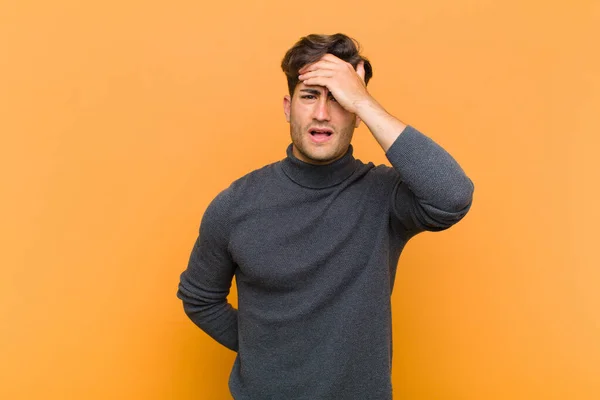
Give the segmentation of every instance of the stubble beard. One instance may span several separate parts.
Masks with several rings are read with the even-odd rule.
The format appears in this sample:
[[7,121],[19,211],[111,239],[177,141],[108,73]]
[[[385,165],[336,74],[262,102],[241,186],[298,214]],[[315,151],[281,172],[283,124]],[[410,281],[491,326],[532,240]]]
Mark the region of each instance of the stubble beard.
[[[317,152],[313,151],[309,148],[310,144],[305,146],[305,141],[310,140],[306,135],[309,125],[303,127],[292,119],[290,123],[290,132],[293,145],[300,154],[307,160],[320,164],[328,164],[338,159],[346,153],[353,135],[354,127],[352,126],[346,126],[339,130],[334,132],[334,135],[339,136],[332,139],[336,142],[326,144],[326,146],[330,146],[328,151],[323,152],[319,151]],[[318,124],[310,124],[314,125]]]

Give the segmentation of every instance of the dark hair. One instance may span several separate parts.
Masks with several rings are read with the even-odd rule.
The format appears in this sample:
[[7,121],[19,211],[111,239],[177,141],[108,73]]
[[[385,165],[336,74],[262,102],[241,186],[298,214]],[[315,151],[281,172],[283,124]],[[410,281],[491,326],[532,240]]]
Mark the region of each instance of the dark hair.
[[360,61],[364,60],[365,78],[366,85],[372,76],[372,68],[370,62],[364,57],[359,54],[360,50],[360,45],[356,40],[340,33],[331,35],[327,35],[313,34],[303,37],[291,48],[287,52],[282,60],[281,67],[287,78],[289,93],[293,95],[295,88],[299,82],[298,77],[298,72],[303,66],[317,61],[324,55],[329,53],[351,64],[355,69]]

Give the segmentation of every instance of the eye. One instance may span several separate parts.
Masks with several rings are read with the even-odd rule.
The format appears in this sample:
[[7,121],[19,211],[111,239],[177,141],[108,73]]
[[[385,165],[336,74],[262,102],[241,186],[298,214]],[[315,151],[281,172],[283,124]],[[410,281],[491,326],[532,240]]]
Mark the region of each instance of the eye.
[[329,99],[335,102],[337,102],[337,101],[334,96],[330,94],[329,97]]
[[316,97],[313,95],[302,95],[301,98],[304,99],[313,99]]

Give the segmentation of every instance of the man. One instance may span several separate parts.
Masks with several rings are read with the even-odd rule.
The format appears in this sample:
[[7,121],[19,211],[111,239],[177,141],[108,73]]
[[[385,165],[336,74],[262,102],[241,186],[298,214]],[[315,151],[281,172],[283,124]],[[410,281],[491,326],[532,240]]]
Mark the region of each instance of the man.
[[[365,89],[373,73],[369,61],[360,55],[355,42],[344,34],[329,35],[310,35],[297,42],[285,55],[281,65],[287,77],[289,93],[283,102],[285,116],[290,125],[292,143],[287,147],[287,158],[246,174],[217,195],[205,211],[187,269],[182,273],[178,294],[190,319],[206,333],[237,354],[229,380],[229,389],[236,400],[326,400],[391,400],[392,333],[390,300],[398,258],[407,241],[420,232],[445,230],[463,218],[471,206],[474,185],[458,164],[447,152],[422,133],[387,113]],[[363,162],[353,157],[352,134],[362,120],[383,149],[392,167]],[[236,279],[239,305],[237,311],[226,301],[234,275]]]

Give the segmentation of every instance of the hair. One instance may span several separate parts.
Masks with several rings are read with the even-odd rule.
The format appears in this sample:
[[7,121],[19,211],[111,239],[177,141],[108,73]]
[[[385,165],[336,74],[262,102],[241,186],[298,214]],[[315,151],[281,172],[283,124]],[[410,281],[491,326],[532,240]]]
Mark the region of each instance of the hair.
[[326,54],[329,53],[351,64],[355,69],[361,60],[364,61],[364,65],[365,75],[364,80],[367,85],[373,74],[371,65],[368,59],[360,55],[360,45],[356,40],[341,33],[330,35],[311,34],[302,38],[291,48],[286,53],[281,63],[281,67],[287,78],[289,92],[292,96],[299,81],[298,78],[298,71],[306,65],[317,61]]

